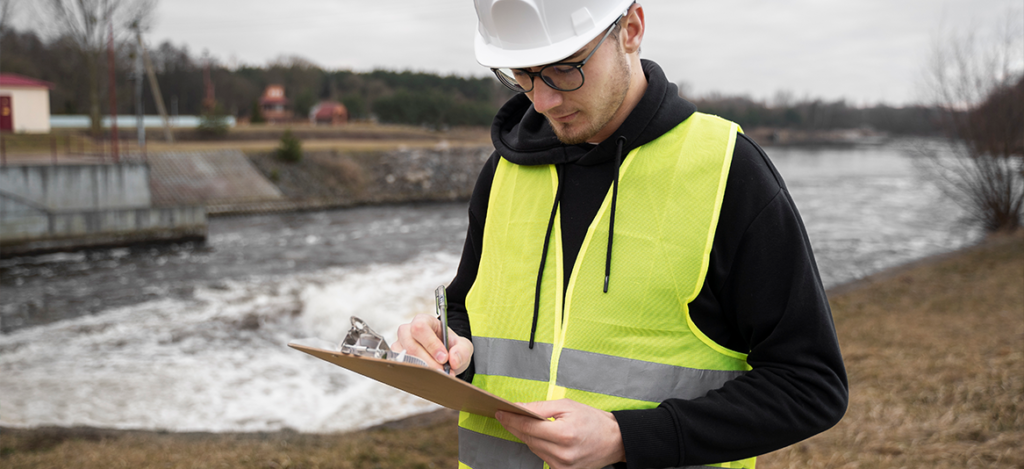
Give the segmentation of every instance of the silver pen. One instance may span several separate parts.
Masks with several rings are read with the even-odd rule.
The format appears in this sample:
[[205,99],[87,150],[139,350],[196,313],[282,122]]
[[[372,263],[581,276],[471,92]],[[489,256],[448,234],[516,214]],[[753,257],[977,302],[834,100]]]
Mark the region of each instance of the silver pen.
[[[442,285],[435,289],[436,310],[437,318],[441,321],[442,329],[442,338],[446,353],[446,357],[448,353],[448,329],[447,306],[445,287]],[[444,373],[449,373],[450,371],[449,359],[443,365]]]

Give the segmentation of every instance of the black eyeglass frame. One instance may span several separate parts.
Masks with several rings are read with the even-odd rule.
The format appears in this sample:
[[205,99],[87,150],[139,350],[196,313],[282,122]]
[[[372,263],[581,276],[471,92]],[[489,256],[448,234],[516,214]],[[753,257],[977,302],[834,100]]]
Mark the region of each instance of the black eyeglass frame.
[[[581,61],[577,62],[559,62],[546,65],[536,72],[531,72],[524,69],[515,69],[527,74],[530,78],[531,87],[528,89],[523,88],[516,80],[509,82],[505,74],[500,72],[500,68],[493,68],[491,69],[501,83],[512,91],[522,93],[527,93],[531,91],[535,88],[535,80],[538,76],[545,85],[555,90],[563,92],[569,92],[577,90],[582,87],[585,82],[585,75],[582,70],[582,68],[596,52],[625,15],[622,15],[614,22],[609,26],[602,38],[592,51]],[[544,71],[550,67],[555,67],[557,66],[571,66],[576,68],[581,78],[579,86],[571,89],[565,89],[557,87],[543,76]]]

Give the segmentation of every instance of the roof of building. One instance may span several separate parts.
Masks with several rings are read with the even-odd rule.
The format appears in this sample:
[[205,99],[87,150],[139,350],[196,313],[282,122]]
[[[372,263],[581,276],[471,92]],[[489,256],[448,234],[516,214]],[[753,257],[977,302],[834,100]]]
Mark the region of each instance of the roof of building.
[[285,96],[285,91],[283,85],[275,84],[270,84],[265,89],[260,99],[261,105],[270,104],[288,104],[289,100]]
[[30,87],[52,89],[56,87],[52,83],[27,77],[21,75],[9,73],[0,73],[0,86],[17,87]]
[[347,114],[347,110],[342,103],[331,101],[323,101],[310,110],[316,119],[329,119],[335,116],[343,116]]
[[261,105],[272,104],[281,104],[286,105],[290,103],[289,99],[281,97],[261,97],[259,101]]

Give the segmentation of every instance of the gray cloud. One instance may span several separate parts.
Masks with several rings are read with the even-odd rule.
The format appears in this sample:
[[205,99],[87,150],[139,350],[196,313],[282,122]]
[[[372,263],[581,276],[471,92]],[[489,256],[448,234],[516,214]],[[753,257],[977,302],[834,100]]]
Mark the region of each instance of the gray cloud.
[[[647,28],[642,56],[659,62],[673,81],[688,83],[697,94],[719,92],[769,98],[782,89],[801,97],[807,96],[847,100],[860,104],[913,102],[918,96],[914,90],[931,44],[942,29],[988,28],[1015,8],[1020,16],[1021,0],[859,0],[855,2],[832,0],[723,0],[712,2],[665,0],[641,1],[645,8]],[[224,63],[238,62],[261,65],[282,54],[296,54],[331,69],[369,70],[379,68],[481,76],[489,73],[475,62],[471,47],[476,18],[470,0],[379,0],[374,2],[327,0],[163,0],[150,41],[188,45],[197,54],[205,49]]]

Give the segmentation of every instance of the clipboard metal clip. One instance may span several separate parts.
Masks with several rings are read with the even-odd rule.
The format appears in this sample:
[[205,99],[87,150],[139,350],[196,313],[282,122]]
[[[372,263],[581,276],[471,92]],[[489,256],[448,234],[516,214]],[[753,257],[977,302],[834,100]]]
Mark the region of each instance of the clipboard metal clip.
[[343,354],[396,361],[426,366],[426,362],[417,357],[406,355],[405,351],[398,353],[393,352],[383,337],[374,331],[362,320],[355,316],[350,316],[351,327],[348,333],[340,345],[340,350]]
[[374,331],[362,320],[355,316],[350,316],[351,327],[348,333],[341,343],[340,351],[346,354],[358,356],[367,356],[382,359],[386,359],[390,349],[383,337]]

